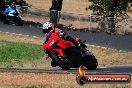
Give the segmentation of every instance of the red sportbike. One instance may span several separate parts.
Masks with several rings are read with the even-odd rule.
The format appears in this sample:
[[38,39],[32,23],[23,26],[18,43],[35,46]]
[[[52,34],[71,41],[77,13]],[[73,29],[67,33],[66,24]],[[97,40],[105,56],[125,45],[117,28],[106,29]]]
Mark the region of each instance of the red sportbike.
[[75,41],[77,44],[71,42],[69,39],[65,38],[61,38],[57,36],[53,33],[52,34],[46,43],[43,43],[42,48],[48,55],[52,60],[51,62],[51,66],[54,67],[58,66],[65,70],[67,70],[71,68],[77,68],[82,65],[83,66],[84,66],[89,69],[93,69],[93,70],[97,68],[98,64],[97,60],[93,54],[88,50],[87,49],[86,45],[84,43],[86,42],[80,42],[80,39],[78,38],[75,39]]

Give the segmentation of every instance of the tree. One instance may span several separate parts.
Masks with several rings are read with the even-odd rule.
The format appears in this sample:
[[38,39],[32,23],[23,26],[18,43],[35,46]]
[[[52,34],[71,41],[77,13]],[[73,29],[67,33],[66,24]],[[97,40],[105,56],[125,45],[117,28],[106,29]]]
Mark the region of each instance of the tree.
[[110,25],[109,24],[110,28],[110,32],[115,32],[115,24],[114,20],[116,16],[120,16],[124,14],[126,14],[126,10],[128,9],[128,3],[132,1],[129,0],[88,0],[93,3],[92,4],[92,5],[89,6],[89,9],[93,11],[94,14],[99,15],[101,15],[109,18],[111,18],[107,20]]

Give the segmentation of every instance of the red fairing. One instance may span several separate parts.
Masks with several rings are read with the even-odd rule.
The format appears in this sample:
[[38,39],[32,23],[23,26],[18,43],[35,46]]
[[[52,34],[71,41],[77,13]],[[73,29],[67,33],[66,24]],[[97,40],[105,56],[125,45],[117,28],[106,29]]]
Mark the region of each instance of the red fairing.
[[63,49],[52,49],[57,52],[58,52],[60,56],[63,56],[64,54],[62,50]]
[[[48,40],[47,42],[42,45],[43,50],[47,49],[51,52],[54,51],[58,52],[62,57],[63,55],[63,51],[62,50],[67,48],[71,46],[75,46],[72,42],[64,39],[65,38],[61,38],[57,35],[56,31],[55,33],[52,33],[52,34]],[[58,47],[57,48],[57,46],[58,46]]]
[[58,43],[58,47],[59,46],[63,49],[65,49],[71,46],[75,46],[72,42],[64,40],[62,40]]
[[80,37],[76,37],[78,38],[75,38],[76,42],[79,42],[81,40]]

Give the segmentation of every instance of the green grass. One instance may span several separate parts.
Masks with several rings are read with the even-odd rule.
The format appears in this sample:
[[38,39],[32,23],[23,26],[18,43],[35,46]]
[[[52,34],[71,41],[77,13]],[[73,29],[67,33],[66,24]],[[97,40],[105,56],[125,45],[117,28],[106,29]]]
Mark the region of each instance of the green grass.
[[26,65],[30,66],[35,67],[41,64],[48,64],[49,61],[45,61],[44,57],[44,53],[43,51],[42,53],[41,46],[36,44],[19,43],[4,41],[0,41],[0,66],[12,67],[17,66],[22,67]]

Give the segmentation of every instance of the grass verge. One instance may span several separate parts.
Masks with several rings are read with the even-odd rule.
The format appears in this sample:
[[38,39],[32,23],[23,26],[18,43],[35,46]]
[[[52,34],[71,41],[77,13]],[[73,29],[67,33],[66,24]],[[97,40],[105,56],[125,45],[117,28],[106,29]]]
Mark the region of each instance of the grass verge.
[[41,50],[41,46],[36,44],[26,43],[18,43],[12,42],[1,40],[0,43],[0,66],[9,67],[22,67],[27,66],[34,67],[44,64],[42,65],[47,65],[48,63],[48,61],[44,61],[44,54]]

